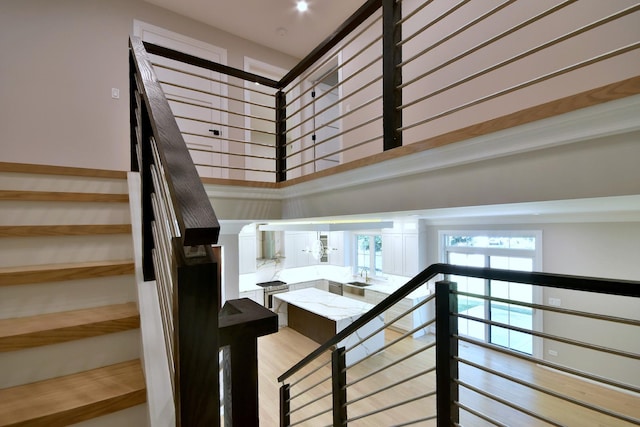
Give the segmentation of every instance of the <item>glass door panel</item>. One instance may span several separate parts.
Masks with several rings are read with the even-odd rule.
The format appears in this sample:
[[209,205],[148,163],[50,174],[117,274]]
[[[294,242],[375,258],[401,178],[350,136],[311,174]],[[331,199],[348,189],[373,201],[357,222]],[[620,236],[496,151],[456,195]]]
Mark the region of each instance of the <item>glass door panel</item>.
[[[458,312],[462,314],[466,314],[483,320],[487,319],[485,303],[483,299],[458,295]],[[458,287],[458,291],[472,293],[482,295],[486,295],[485,282],[483,279],[463,277],[464,276],[451,276],[451,280],[457,283]],[[486,329],[483,323],[467,319],[459,318],[458,321],[459,334],[466,335],[484,341],[486,340]],[[470,254],[450,252],[448,258],[449,264],[478,267],[485,267],[485,256],[477,254]]]
[[[528,330],[533,330],[533,310],[527,307],[495,301],[490,301],[490,317],[492,321]],[[533,348],[533,337],[529,334],[496,326],[490,326],[490,342],[505,347],[528,354],[532,354]],[[529,303],[533,302],[533,289],[531,285],[498,281],[493,281],[489,284],[491,297],[493,297]],[[500,256],[489,256],[489,267],[503,269],[523,271],[533,271],[533,260],[529,258],[524,258]]]

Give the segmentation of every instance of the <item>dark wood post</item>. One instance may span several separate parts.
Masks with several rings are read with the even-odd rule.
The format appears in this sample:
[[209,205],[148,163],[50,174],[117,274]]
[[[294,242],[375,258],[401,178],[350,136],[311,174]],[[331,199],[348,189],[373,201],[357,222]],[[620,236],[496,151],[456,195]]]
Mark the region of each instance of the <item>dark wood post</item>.
[[278,331],[278,317],[275,313],[247,298],[227,301],[220,312],[219,323],[219,346],[229,346],[230,357],[225,362],[225,368],[230,368],[230,383],[225,384],[225,410],[228,411],[228,402],[231,402],[231,411],[232,425],[240,427],[257,427],[259,423],[258,384],[258,371],[257,338]]
[[174,331],[176,366],[176,420],[182,427],[220,425],[220,410],[218,340],[218,263],[212,261],[213,256],[209,247],[201,247],[208,256],[187,258],[184,253],[184,249],[175,247],[174,250],[178,258],[177,283],[174,293]]
[[340,347],[332,352],[332,384],[333,406],[333,426],[339,426],[346,425],[347,421],[347,413],[346,402],[347,398],[346,387],[346,352],[344,347]]
[[436,285],[436,373],[437,401],[437,427],[446,427],[459,422],[459,409],[454,402],[458,401],[459,397],[458,385],[453,380],[458,378],[458,362],[454,360],[458,353],[458,342],[452,335],[458,333],[458,324],[457,317],[450,315],[457,312],[457,295],[450,291],[456,291],[458,284],[448,281],[438,281]]
[[397,88],[402,82],[402,70],[398,65],[402,60],[402,48],[397,46],[402,38],[402,26],[397,24],[401,18],[401,6],[402,2],[394,0],[382,0],[383,10],[383,143],[385,151],[402,145],[402,132],[398,131],[402,124],[402,112],[399,108],[402,104],[402,90]]
[[284,92],[280,90],[275,94],[276,114],[276,182],[281,182],[286,181],[287,158],[286,141],[286,96]]

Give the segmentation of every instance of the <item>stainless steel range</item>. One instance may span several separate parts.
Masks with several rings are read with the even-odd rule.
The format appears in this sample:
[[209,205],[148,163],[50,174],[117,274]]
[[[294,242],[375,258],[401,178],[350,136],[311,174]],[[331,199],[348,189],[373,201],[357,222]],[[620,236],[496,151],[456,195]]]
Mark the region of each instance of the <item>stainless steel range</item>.
[[273,295],[280,293],[287,292],[289,287],[288,287],[287,283],[279,280],[264,282],[255,284],[264,288],[264,306],[269,309],[273,309]]

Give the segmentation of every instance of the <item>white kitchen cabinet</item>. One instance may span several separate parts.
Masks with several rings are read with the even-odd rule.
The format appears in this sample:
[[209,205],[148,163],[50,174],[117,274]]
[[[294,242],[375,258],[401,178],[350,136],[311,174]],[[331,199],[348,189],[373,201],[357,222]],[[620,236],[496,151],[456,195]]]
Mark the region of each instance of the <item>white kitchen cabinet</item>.
[[285,232],[285,259],[284,268],[292,268],[303,267],[316,264],[319,262],[307,251],[310,250],[314,241],[317,240],[317,232]]
[[424,231],[420,229],[417,222],[395,224],[393,229],[387,230],[383,230],[382,236],[383,242],[383,273],[388,274],[409,277],[413,277],[426,267],[426,237]]
[[256,238],[255,234],[249,234],[245,235],[239,235],[239,274],[244,274],[256,272],[256,261],[257,253]]
[[419,234],[403,234],[402,250],[403,252],[402,275],[412,277],[418,274],[420,270],[419,267],[419,259],[420,249]]
[[337,266],[343,266],[347,265],[345,255],[349,249],[345,249],[345,232],[337,231],[328,233],[328,245],[329,251],[328,256],[329,264]]
[[401,233],[382,233],[383,263],[383,274],[403,275],[403,237]]

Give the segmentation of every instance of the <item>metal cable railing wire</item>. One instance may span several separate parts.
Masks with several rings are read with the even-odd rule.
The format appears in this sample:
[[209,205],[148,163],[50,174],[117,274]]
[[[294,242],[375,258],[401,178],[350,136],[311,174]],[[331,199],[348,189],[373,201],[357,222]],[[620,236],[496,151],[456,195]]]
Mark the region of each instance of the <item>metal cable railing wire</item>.
[[514,85],[491,94],[465,103],[414,123],[398,128],[398,131],[403,131],[425,124],[454,113],[480,104],[534,85],[559,76],[605,60],[634,50],[640,48],[640,41],[603,54],[598,56],[546,74],[519,84]]
[[[415,54],[399,63],[397,67],[401,68],[406,65],[423,56],[434,49],[464,32],[510,5],[516,2],[518,0],[508,0],[474,19],[437,41],[429,44],[429,45]],[[423,32],[424,29],[420,29],[410,37],[404,38],[400,42],[398,47],[403,45],[409,41],[409,39],[414,37]],[[402,19],[401,23],[405,21]]]
[[[498,63],[451,83],[401,106],[398,108],[406,108],[431,98],[437,95],[448,91],[463,84],[525,58],[549,48],[557,44],[584,33],[607,23],[611,22],[636,11],[640,9],[640,5],[636,5],[614,14],[608,16],[590,24],[581,27],[575,30],[525,51],[511,57]],[[546,74],[550,76],[543,79],[544,75],[531,81],[536,83],[547,79],[587,65],[596,62],[600,61],[599,57],[605,59],[609,56],[603,54],[593,59],[582,61],[581,63]],[[438,66],[421,75],[421,77],[428,75],[441,68]],[[621,49],[621,54],[629,50]],[[522,87],[526,87],[535,83],[531,83]],[[517,84],[515,87],[521,88]]]

